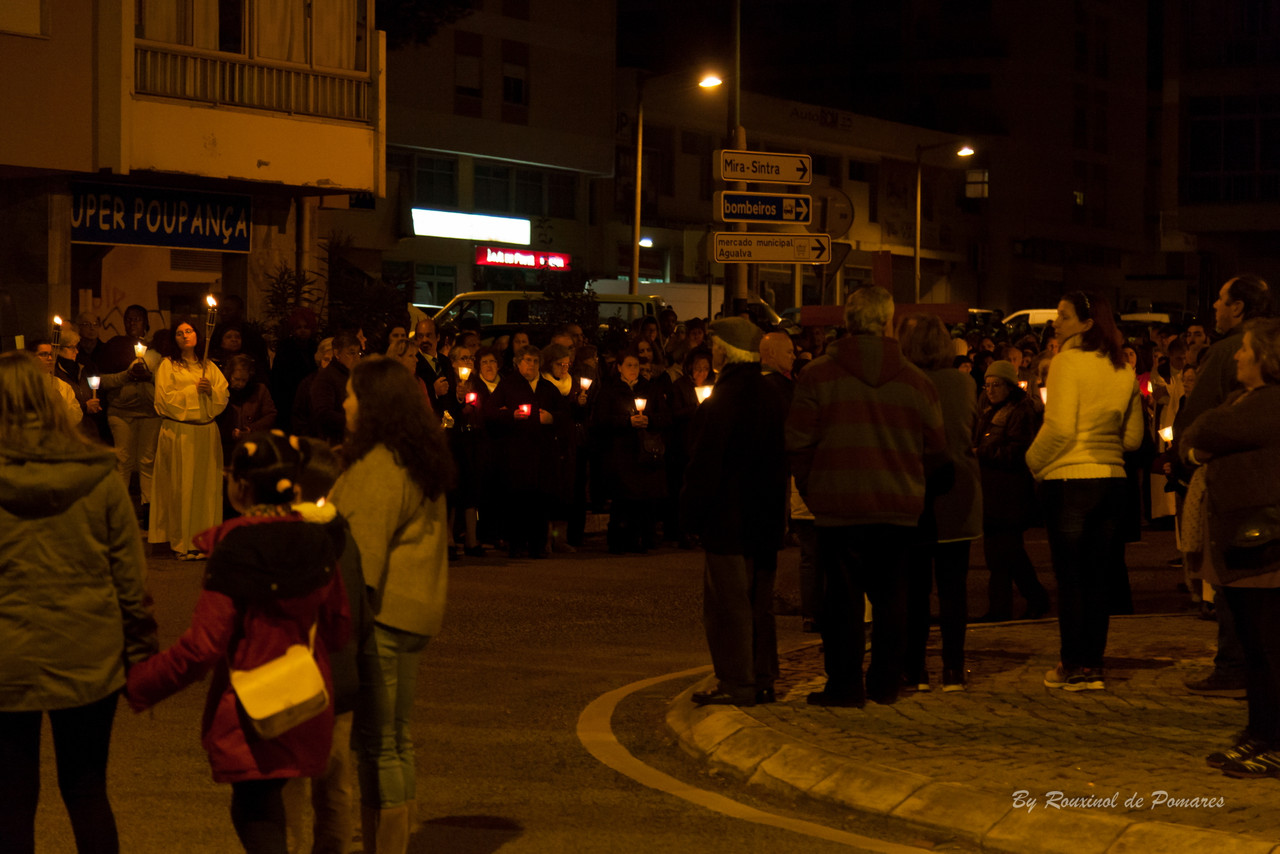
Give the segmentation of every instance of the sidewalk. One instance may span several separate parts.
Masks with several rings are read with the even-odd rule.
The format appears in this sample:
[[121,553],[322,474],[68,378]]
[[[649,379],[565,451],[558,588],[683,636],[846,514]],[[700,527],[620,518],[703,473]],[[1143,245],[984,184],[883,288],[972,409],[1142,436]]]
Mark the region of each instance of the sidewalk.
[[1217,626],[1188,615],[1113,617],[1107,657],[1107,690],[1072,693],[1042,687],[1042,674],[1057,663],[1057,620],[972,626],[967,635],[968,691],[941,693],[936,626],[931,636],[929,664],[933,671],[933,691],[908,695],[889,707],[869,703],[863,710],[807,706],[805,696],[825,683],[818,642],[783,653],[777,703],[749,708],[693,706],[688,694],[715,683],[713,676],[673,700],[666,719],[687,751],[754,784],[898,822],[932,839],[961,841],[991,851],[1026,852],[1280,852],[1280,780],[1239,781],[1205,765],[1205,755],[1230,745],[1247,717],[1244,701],[1194,696],[1184,689],[1183,680],[1211,667]]

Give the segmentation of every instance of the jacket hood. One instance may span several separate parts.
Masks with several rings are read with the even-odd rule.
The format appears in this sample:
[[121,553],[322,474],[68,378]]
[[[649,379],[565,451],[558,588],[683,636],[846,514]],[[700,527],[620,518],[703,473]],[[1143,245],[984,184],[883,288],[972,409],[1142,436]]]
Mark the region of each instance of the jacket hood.
[[835,361],[857,378],[868,385],[878,388],[894,380],[904,370],[906,363],[897,340],[877,335],[854,334],[835,341],[828,350]]
[[15,515],[30,517],[54,516],[63,512],[75,502],[89,493],[106,477],[114,474],[116,467],[115,455],[110,449],[81,442],[77,440],[45,433],[33,426],[26,431],[28,441],[19,446],[0,447],[0,507]]
[[323,586],[330,580],[345,538],[340,522],[335,519],[323,524],[315,524],[296,514],[277,517],[241,517],[221,527],[207,566],[205,581],[205,589],[248,600],[288,599],[306,594]]

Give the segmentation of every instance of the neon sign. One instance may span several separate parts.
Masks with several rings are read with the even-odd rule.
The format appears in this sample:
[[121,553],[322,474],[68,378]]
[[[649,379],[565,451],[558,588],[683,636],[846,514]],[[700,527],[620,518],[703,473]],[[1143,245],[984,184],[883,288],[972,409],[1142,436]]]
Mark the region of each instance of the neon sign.
[[571,256],[569,254],[497,247],[479,246],[476,249],[475,264],[485,266],[515,267],[529,269],[545,269],[557,271],[570,271]]

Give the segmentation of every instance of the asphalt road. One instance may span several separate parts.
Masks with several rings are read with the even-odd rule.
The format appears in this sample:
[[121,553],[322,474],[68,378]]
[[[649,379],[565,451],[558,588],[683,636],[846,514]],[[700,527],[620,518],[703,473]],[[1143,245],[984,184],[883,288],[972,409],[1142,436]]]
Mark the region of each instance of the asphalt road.
[[[849,847],[705,809],[621,775],[597,761],[577,738],[579,714],[597,697],[635,682],[708,664],[701,624],[701,554],[667,550],[647,556],[609,557],[596,536],[582,553],[548,560],[466,559],[452,566],[445,628],[424,653],[414,720],[422,830],[412,839],[411,852],[637,852],[658,851],[737,852],[747,849],[808,852],[849,851]],[[240,851],[228,818],[229,788],[212,783],[198,733],[204,690],[195,686],[141,716],[120,707],[112,746],[111,789],[124,852],[222,853]],[[612,720],[617,739],[637,758],[692,787],[725,794],[744,804],[875,837],[879,829],[848,824],[847,817],[806,802],[762,801],[736,781],[722,779],[683,754],[663,725],[666,703],[697,676],[659,682],[624,698]],[[153,559],[150,580],[165,645],[185,628],[198,590],[202,565]],[[1133,575],[1139,611],[1176,610],[1182,601],[1172,589],[1181,574],[1161,568],[1172,538],[1158,533],[1137,549],[1153,556]],[[50,854],[75,850],[57,792],[47,727],[38,850]],[[797,549],[789,549],[781,561],[779,588],[784,599],[795,602]],[[785,649],[814,638],[801,633],[798,615],[779,618],[779,646]],[[971,574],[971,611],[979,614],[985,605],[985,572]],[[1033,559],[1047,568],[1044,543],[1032,543]]]

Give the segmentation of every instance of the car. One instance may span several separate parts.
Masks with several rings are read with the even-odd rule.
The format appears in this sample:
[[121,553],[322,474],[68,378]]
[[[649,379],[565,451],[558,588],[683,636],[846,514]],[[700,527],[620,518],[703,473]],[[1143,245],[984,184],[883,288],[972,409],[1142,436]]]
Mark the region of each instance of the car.
[[1044,309],[1026,309],[1014,312],[1004,319],[1004,324],[1011,332],[1022,331],[1022,327],[1038,331],[1057,317],[1057,307]]

